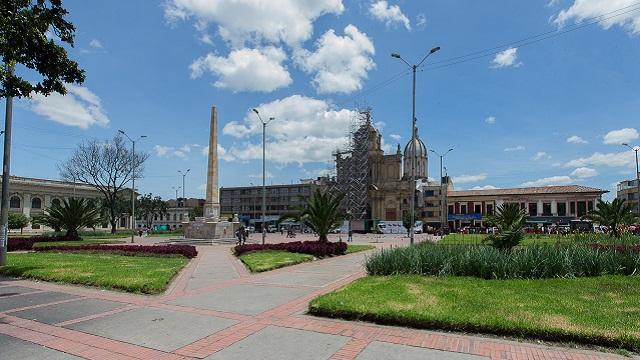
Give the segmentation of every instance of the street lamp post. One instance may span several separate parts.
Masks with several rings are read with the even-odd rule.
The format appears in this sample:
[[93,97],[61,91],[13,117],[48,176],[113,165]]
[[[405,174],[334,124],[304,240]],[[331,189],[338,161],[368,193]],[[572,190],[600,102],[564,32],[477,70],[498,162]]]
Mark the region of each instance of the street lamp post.
[[441,154],[432,149],[429,150],[438,156],[439,156],[440,160],[440,177],[441,187],[440,191],[441,203],[441,211],[440,215],[441,219],[441,230],[443,230],[445,225],[446,207],[444,194],[445,194],[444,186],[443,181],[443,158],[449,153],[455,149],[451,147],[448,151],[443,154]]
[[640,146],[637,146],[633,147],[626,143],[621,144],[627,147],[634,151],[635,152],[636,168],[636,177],[637,193],[636,195],[638,203],[637,206],[637,213],[639,217],[640,215],[640,173],[639,156],[638,154],[640,150]]
[[177,172],[182,175],[182,191],[183,207],[185,207],[185,200],[186,202],[185,193],[185,179],[186,175],[190,172],[190,169],[185,170],[184,172],[180,170]]
[[131,227],[131,243],[135,242],[134,241],[134,236],[136,228],[135,227],[135,202],[136,198],[135,191],[136,193],[135,186],[135,175],[136,177],[135,170],[136,167],[135,162],[135,142],[147,137],[145,135],[141,135],[135,140],[131,139],[123,130],[119,129],[118,132],[128,138],[132,143],[131,167],[132,177],[131,206],[132,206]]
[[[2,191],[0,205],[0,266],[6,265],[6,261],[8,246],[8,237],[9,233],[8,220],[9,196],[10,168],[11,137],[12,131],[12,120],[13,98],[11,95],[6,97],[5,127],[3,132],[4,136],[4,149],[3,158],[2,181]],[[9,76],[13,75],[14,71],[14,65],[8,65]]]
[[176,205],[178,205],[178,191],[182,188],[181,186],[177,187],[172,186],[172,189],[175,190]]
[[266,126],[276,118],[270,117],[268,121],[263,121],[258,110],[254,108],[251,110],[255,113],[262,124],[262,244],[265,245],[266,233],[265,223],[266,221],[266,185],[265,181],[266,177],[265,156],[266,147],[265,143],[266,137]]
[[416,71],[430,55],[440,50],[440,47],[433,47],[430,51],[419,63],[412,65],[404,59],[397,53],[392,53],[391,56],[404,62],[412,71],[412,117],[411,140],[412,153],[410,154],[411,158],[411,184],[410,188],[411,194],[411,205],[410,214],[411,222],[409,234],[410,234],[410,244],[413,245],[414,241],[415,206],[415,173],[416,161],[415,157],[416,147],[415,143],[416,137],[415,131],[416,127]]

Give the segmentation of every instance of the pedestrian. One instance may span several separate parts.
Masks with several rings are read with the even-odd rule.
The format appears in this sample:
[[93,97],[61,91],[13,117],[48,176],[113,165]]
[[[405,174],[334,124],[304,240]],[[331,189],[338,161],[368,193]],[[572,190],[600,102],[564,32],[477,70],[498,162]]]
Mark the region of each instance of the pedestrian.
[[237,239],[236,245],[242,245],[242,241],[244,230],[243,225],[236,230],[235,235]]
[[248,229],[245,228],[243,231],[242,241],[242,245],[244,245],[249,236],[249,232]]

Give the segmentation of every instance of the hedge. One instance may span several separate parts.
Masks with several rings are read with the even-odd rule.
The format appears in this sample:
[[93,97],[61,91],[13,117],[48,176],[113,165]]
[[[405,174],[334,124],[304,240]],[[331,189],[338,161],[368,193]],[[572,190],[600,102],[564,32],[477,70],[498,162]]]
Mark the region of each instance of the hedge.
[[277,250],[298,253],[309,254],[319,258],[322,257],[337,255],[344,255],[347,249],[347,244],[343,242],[339,242],[298,241],[294,242],[271,244],[253,244],[237,245],[234,249],[236,255],[239,256],[247,252],[267,250]]
[[195,246],[189,245],[101,245],[97,244],[95,245],[91,245],[71,246],[67,245],[61,246],[55,246],[43,248],[36,248],[35,251],[40,252],[100,252],[134,254],[157,254],[164,255],[173,254],[182,255],[188,258],[193,258],[197,256],[197,251]]
[[73,241],[81,239],[76,239],[62,235],[63,236],[43,236],[21,237],[9,238],[7,245],[9,251],[22,251],[31,250],[35,242],[46,242],[69,241]]
[[640,275],[640,252],[626,250],[618,251],[615,247],[599,246],[573,246],[565,247],[543,246],[531,246],[515,249],[511,252],[501,251],[488,246],[444,245],[420,245],[403,248],[385,249],[367,258],[365,266],[369,275],[391,275],[408,274],[438,276],[469,276],[487,279],[526,279],[583,277],[607,275]]

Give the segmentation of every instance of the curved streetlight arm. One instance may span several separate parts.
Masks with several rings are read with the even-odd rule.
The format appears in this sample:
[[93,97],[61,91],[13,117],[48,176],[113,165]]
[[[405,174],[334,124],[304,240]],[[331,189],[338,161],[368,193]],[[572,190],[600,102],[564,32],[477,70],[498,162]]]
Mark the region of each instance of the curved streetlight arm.
[[437,47],[432,48],[428,54],[424,56],[424,57],[416,66],[416,67],[420,67],[429,56],[440,50],[440,48],[439,46]]

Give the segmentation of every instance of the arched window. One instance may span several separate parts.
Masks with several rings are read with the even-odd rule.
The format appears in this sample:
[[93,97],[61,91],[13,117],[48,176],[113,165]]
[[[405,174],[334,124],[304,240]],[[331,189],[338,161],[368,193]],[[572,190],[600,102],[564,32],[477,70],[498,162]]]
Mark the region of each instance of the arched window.
[[173,216],[173,220],[174,222],[177,221],[177,214],[174,213]]
[[20,197],[16,196],[12,196],[10,199],[10,208],[20,208],[21,206],[21,201]]
[[37,197],[33,197],[31,201],[31,208],[34,209],[41,209],[42,207],[42,202],[40,198]]
[[60,199],[56,199],[58,198],[52,200],[52,206],[61,206],[61,202]]

